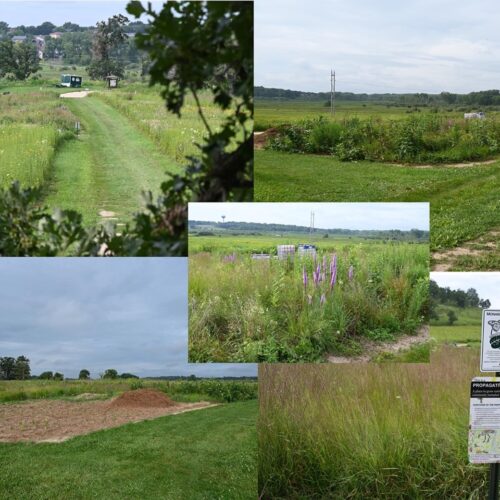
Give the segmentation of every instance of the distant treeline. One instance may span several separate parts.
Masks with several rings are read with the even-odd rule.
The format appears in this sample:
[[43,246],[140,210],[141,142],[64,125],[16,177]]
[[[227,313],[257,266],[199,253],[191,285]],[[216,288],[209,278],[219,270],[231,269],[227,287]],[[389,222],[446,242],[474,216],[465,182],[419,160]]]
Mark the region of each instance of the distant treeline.
[[429,289],[431,301],[437,304],[455,306],[459,308],[474,307],[479,307],[485,309],[489,308],[491,304],[489,300],[480,298],[475,288],[470,288],[466,291],[459,289],[454,290],[448,287],[440,287],[435,281],[431,280]]
[[[220,223],[209,221],[189,221],[189,232],[193,234],[196,230],[202,234],[208,235],[214,230],[218,232],[232,232],[236,231],[249,234],[251,232],[280,234],[285,233],[309,233],[311,228],[304,226],[267,223],[241,222],[229,222]],[[327,235],[327,234],[378,239],[409,240],[428,241],[429,237],[429,232],[424,230],[414,229],[408,231],[396,230],[356,230],[336,228],[330,229],[325,229],[315,228],[313,233]]]
[[[381,103],[385,104],[402,105],[438,106],[439,105],[474,105],[479,106],[500,105],[500,90],[494,89],[463,94],[459,94],[447,92],[442,92],[438,94],[420,93],[411,93],[399,94],[391,93],[375,94],[344,92],[336,92],[336,98],[340,101],[351,101]],[[281,100],[291,100],[319,102],[328,102],[330,98],[330,92],[307,92],[264,87],[258,86],[254,88],[254,97],[258,99]]]

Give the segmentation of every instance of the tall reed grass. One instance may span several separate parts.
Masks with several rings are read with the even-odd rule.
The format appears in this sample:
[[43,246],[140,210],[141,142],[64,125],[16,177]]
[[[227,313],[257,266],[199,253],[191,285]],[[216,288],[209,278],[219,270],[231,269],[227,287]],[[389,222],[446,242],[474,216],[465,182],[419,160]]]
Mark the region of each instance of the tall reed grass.
[[364,337],[373,340],[392,340],[404,333],[415,333],[420,325],[426,321],[428,296],[428,245],[391,243],[386,245],[347,245],[332,253],[322,252],[314,259],[277,260],[253,260],[249,254],[232,254],[225,256],[203,253],[190,255],[189,278],[189,356],[191,361],[245,362],[312,361],[323,360],[327,353],[357,354],[361,352],[360,340]]
[[478,371],[479,362],[477,350],[443,347],[433,355],[432,364],[348,365],[259,365],[259,487],[262,498],[328,498],[351,499],[385,498],[412,499],[434,498],[459,499],[485,498],[486,467],[467,464],[467,438],[470,380]]

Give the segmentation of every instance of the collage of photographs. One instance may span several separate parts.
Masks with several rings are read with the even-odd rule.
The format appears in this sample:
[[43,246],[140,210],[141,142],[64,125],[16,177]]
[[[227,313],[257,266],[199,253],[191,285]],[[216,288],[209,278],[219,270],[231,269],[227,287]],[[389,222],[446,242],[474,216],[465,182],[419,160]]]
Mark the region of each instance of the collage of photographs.
[[497,28],[500,5],[494,2],[326,0],[0,0],[0,500],[105,499],[164,500],[379,499],[500,500],[500,33]]

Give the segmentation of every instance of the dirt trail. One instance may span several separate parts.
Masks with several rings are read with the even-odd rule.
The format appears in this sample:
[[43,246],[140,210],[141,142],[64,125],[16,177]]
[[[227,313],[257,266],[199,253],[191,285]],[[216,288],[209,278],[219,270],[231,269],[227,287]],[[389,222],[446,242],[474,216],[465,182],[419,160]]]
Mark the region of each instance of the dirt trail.
[[429,340],[429,326],[425,325],[419,331],[416,335],[404,335],[400,337],[394,342],[375,342],[364,338],[361,342],[363,351],[366,353],[358,356],[337,356],[331,355],[327,357],[327,361],[331,363],[364,363],[369,362],[376,356],[383,353],[390,353],[395,354],[403,352],[415,345],[424,343]]
[[20,441],[43,442],[61,442],[76,436],[145,420],[218,406],[217,404],[207,402],[191,403],[180,403],[172,402],[163,405],[151,400],[149,406],[142,405],[133,400],[131,405],[120,401],[118,397],[111,400],[87,401],[83,398],[72,401],[52,400],[32,401],[14,404],[0,404],[0,442],[15,442]]
[[75,92],[67,92],[69,93],[60,94],[59,98],[82,98],[86,97],[91,93],[94,91],[77,91]]
[[497,252],[497,248],[500,240],[500,229],[494,229],[482,235],[477,239],[466,242],[460,246],[451,249],[432,253],[432,271],[437,272],[445,272],[451,270],[456,264],[459,257],[487,257],[489,254]]

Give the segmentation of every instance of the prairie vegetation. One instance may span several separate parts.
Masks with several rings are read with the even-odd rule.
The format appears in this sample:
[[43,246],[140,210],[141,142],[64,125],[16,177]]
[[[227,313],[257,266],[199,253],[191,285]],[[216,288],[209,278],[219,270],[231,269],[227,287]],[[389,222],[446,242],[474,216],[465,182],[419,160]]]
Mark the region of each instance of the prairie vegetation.
[[500,124],[495,120],[474,120],[454,119],[432,113],[412,116],[404,119],[391,120],[373,117],[368,119],[350,118],[333,121],[321,117],[315,120],[309,120],[290,125],[280,125],[266,146],[272,150],[296,153],[329,154],[343,161],[363,160],[414,163],[440,163],[478,160],[490,158],[500,151]]
[[219,402],[229,402],[249,400],[257,398],[257,383],[253,381],[232,381],[203,379],[199,380],[184,380],[174,381],[168,380],[126,379],[124,380],[74,380],[56,381],[48,380],[0,381],[0,403],[37,399],[70,397],[85,393],[97,394],[110,397],[125,391],[143,388],[157,389],[178,401],[198,401],[204,399]]
[[488,467],[469,465],[467,455],[467,443],[470,379],[478,373],[479,362],[477,350],[442,347],[435,352],[429,365],[392,364],[388,365],[261,365],[259,369],[259,392],[260,416],[258,428],[259,444],[259,493],[266,498],[483,498],[486,493]]
[[[316,258],[253,260],[250,253],[258,251],[259,238],[254,238],[251,247],[247,237],[241,236],[242,245],[239,237],[219,237],[219,248],[211,254],[204,252],[196,253],[197,246],[190,248],[189,283],[189,357],[191,361],[247,362],[312,361],[324,360],[327,354],[338,353],[352,356],[363,352],[363,340],[378,341],[393,341],[403,334],[414,334],[426,320],[428,296],[428,246],[424,244],[372,241],[367,244],[334,241],[322,244]],[[226,253],[228,243],[238,250]],[[268,251],[261,241],[260,252]]]

